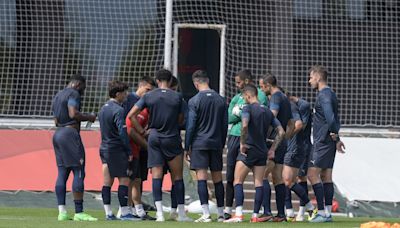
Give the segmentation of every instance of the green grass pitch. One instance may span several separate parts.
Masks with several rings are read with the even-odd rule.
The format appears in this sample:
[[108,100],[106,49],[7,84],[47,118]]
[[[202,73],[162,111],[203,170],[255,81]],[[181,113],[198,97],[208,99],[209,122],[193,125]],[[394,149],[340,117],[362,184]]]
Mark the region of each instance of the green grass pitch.
[[[360,227],[360,224],[369,221],[383,221],[391,223],[399,222],[399,219],[365,218],[352,218],[334,217],[335,222],[322,224],[311,224],[306,222],[290,223],[264,223],[252,224],[248,222],[248,216],[245,222],[237,224],[226,224],[214,222],[212,223],[186,223],[170,222],[158,223],[151,221],[136,222],[122,221],[105,221],[103,211],[99,210],[88,210],[87,212],[101,220],[94,222],[76,222],[72,221],[58,222],[57,217],[58,212],[57,209],[33,208],[9,208],[0,207],[0,227],[14,227],[23,228],[27,227],[54,228],[63,227],[67,228],[82,227],[88,228],[115,227],[121,228],[126,227],[155,228],[177,228],[198,227],[206,228],[209,227],[266,227],[345,227]],[[191,218],[198,218],[198,215],[191,214]]]

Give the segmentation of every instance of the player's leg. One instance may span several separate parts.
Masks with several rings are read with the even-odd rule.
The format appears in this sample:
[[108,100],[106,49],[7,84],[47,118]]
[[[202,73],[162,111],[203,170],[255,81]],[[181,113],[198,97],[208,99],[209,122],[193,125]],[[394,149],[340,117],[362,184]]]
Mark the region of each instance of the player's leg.
[[332,177],[332,170],[331,168],[329,169],[323,169],[321,172],[321,177],[323,184],[324,189],[325,209],[326,219],[327,217],[330,222],[332,219],[332,215],[331,217],[332,209],[332,204],[334,193],[334,187]]
[[[307,173],[303,174],[304,173],[301,173],[297,180],[299,185],[303,188],[307,195],[309,195],[308,189],[307,178]],[[296,217],[296,221],[304,221],[304,216],[306,211],[305,207],[305,203],[304,201],[300,199],[300,203],[299,210]],[[308,167],[307,168],[308,170]]]
[[164,168],[164,174],[166,174],[169,172],[170,172],[171,184],[171,193],[170,191],[171,207],[170,211],[169,220],[171,220],[176,221],[178,217],[177,206],[178,208],[177,198],[175,189],[175,185],[174,180],[175,182],[175,178],[174,174],[171,173],[169,168],[168,165],[165,165]]
[[74,177],[72,185],[73,194],[75,207],[75,211],[74,220],[77,221],[97,221],[97,218],[95,218],[83,212],[83,204],[84,184],[85,172],[84,163],[80,166],[76,167],[72,167],[72,172],[73,170]]
[[211,217],[209,209],[209,205],[208,203],[209,197],[207,185],[208,173],[207,173],[209,165],[210,157],[209,159],[209,154],[207,150],[192,150],[191,156],[190,169],[196,171],[197,186],[198,194],[203,213],[203,215],[198,219],[194,222],[212,222]]
[[254,206],[251,222],[263,222],[266,221],[262,218],[258,218],[258,214],[260,209],[263,202],[263,179],[266,167],[267,166],[254,166],[253,169],[254,183],[255,187],[255,191]]
[[118,189],[118,195],[119,205],[121,209],[121,214],[120,219],[122,220],[135,221],[141,220],[141,218],[136,216],[133,216],[128,205],[128,195],[129,189],[130,179],[127,174],[123,174],[122,176],[121,173],[118,177],[119,184]]
[[185,193],[183,177],[183,153],[179,153],[179,155],[175,156],[172,160],[168,161],[168,165],[174,177],[174,188],[178,206],[178,216],[177,221],[187,222],[188,221],[193,221],[192,219],[186,216],[185,207],[185,201],[184,196],[185,198]]
[[210,161],[210,168],[212,180],[214,185],[215,193],[217,204],[217,221],[221,222],[224,221],[224,203],[225,197],[224,186],[222,180],[223,158],[222,153],[224,152],[221,150],[211,150],[213,151],[209,151]]
[[282,163],[275,163],[274,170],[273,168],[272,175],[273,183],[275,188],[276,198],[276,204],[278,212],[277,216],[274,217],[273,221],[276,222],[281,222],[286,221],[286,217],[284,209],[285,205],[286,188],[283,181],[282,175],[283,167]]
[[71,170],[70,168],[67,168],[63,166],[57,166],[58,170],[58,174],[55,187],[55,191],[57,199],[59,212],[58,219],[60,221],[70,220],[71,218],[68,216],[66,208],[66,183]]
[[207,186],[207,182],[208,176],[207,169],[202,168],[204,169],[196,169],[197,183],[198,193],[203,213],[203,215],[198,219],[194,221],[196,222],[211,222],[211,216],[210,214],[208,201],[209,197]]
[[233,185],[235,169],[237,156],[238,156],[240,145],[240,137],[236,136],[229,136],[228,139],[227,147],[228,151],[227,154],[226,175],[226,190],[225,211],[225,219],[229,219],[231,217],[234,195],[234,189]]
[[[306,210],[310,212],[314,211],[314,207],[310,201],[307,193],[301,185],[300,185],[296,182],[296,178],[298,174],[298,168],[292,167],[285,165],[284,164],[283,173],[283,177],[287,190],[286,194],[291,194],[291,190],[292,191],[304,202],[305,202]],[[292,208],[288,207],[288,204],[286,204],[287,215],[290,219],[294,220],[294,212]]]
[[228,223],[235,222],[242,222],[243,220],[243,208],[244,198],[243,183],[250,170],[250,168],[246,166],[244,162],[239,160],[238,160],[235,167],[234,182],[235,201],[236,207],[235,212],[235,216],[234,216],[230,219],[223,221]]
[[[301,166],[300,167],[298,176],[297,180],[299,185],[302,186],[308,196],[308,191],[307,176],[308,166],[310,159],[310,154],[312,146],[312,145],[306,143],[304,146],[304,150],[306,155],[304,160],[303,161]],[[306,210],[305,207],[305,203],[304,201],[300,199],[300,205],[299,210],[296,217],[296,221],[304,221],[304,215]]]
[[102,194],[102,198],[105,212],[106,216],[106,220],[116,220],[116,218],[113,213],[112,211],[111,204],[111,188],[113,184],[114,180],[115,179],[111,177],[108,166],[103,156],[101,156],[103,164],[102,165],[103,181]]
[[313,166],[314,167],[309,167],[308,172],[308,178],[312,186],[317,202],[318,213],[317,214],[313,216],[312,220],[324,222],[325,221],[321,221],[325,218],[324,199],[324,190],[323,185],[320,178],[321,169]]
[[272,172],[273,169],[275,165],[275,162],[272,160],[268,160],[267,162],[267,166],[264,173],[263,180],[263,215],[260,216],[260,219],[264,221],[268,221],[272,219],[273,217],[272,213],[271,212],[271,189],[269,181],[269,176]]
[[151,168],[152,178],[152,189],[153,199],[157,210],[156,215],[157,220],[155,221],[161,222],[165,221],[163,213],[162,202],[162,184],[164,172],[163,168],[164,164],[164,159],[162,155],[161,145],[160,138],[150,132],[148,139],[148,167]]

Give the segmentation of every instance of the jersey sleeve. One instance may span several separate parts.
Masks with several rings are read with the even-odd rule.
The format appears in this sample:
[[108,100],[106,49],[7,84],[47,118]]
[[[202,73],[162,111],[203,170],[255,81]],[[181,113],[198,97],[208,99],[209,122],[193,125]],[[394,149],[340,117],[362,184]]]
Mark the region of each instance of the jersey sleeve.
[[270,110],[275,110],[279,112],[280,108],[281,98],[278,94],[274,94],[271,96],[270,105]]
[[299,109],[297,105],[292,103],[291,102],[291,107],[292,119],[295,121],[302,121],[301,118],[299,111]]
[[189,100],[188,109],[188,115],[186,123],[186,127],[185,144],[185,150],[187,151],[189,150],[192,143],[193,137],[195,130],[197,119],[197,96],[196,96]]
[[136,102],[135,105],[136,106],[141,110],[142,110],[147,107],[146,103],[146,99],[147,95],[146,93],[142,98],[138,99],[140,100]]
[[250,107],[249,105],[245,105],[243,108],[241,115],[242,121],[244,120],[249,121],[250,121]]
[[330,132],[335,133],[337,134],[339,130],[339,126],[337,126],[334,113],[332,100],[330,96],[328,94],[324,93],[320,94],[320,103],[324,113],[324,116],[328,124],[329,130]]
[[311,111],[310,104],[307,102],[303,100],[300,104],[299,107],[300,116],[304,125],[307,125],[311,117]]
[[68,98],[68,106],[70,106],[75,107],[78,111],[80,108],[80,94],[78,92],[74,92],[70,94]]

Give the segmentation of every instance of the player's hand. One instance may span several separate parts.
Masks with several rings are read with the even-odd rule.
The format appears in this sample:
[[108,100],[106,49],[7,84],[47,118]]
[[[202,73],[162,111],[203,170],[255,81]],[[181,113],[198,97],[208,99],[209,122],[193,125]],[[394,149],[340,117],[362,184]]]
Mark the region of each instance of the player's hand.
[[333,133],[330,133],[330,136],[333,141],[337,141],[337,134]]
[[247,156],[247,149],[251,148],[246,144],[242,144],[241,142],[240,147],[240,153],[245,156]]
[[275,157],[275,151],[271,149],[268,151],[268,158],[269,160],[273,160]]
[[191,150],[187,150],[189,151],[185,151],[185,158],[187,162],[190,162],[191,158],[190,160]]
[[128,161],[131,162],[133,159],[133,155],[129,155],[128,157]]
[[338,141],[336,144],[336,150],[340,153],[345,153],[344,149],[346,149],[346,148],[343,142],[342,141]]
[[241,108],[237,105],[236,104],[232,110],[232,114],[239,117],[241,116]]
[[91,122],[95,122],[97,115],[97,114],[93,112],[94,113],[90,113],[88,117],[88,121]]

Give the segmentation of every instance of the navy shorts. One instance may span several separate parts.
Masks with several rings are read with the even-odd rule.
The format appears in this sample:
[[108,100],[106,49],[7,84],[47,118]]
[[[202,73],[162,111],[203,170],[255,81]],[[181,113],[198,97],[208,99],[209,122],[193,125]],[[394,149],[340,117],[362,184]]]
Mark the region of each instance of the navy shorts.
[[312,153],[310,157],[310,161],[309,166],[311,167],[315,167],[323,169],[331,169],[333,168],[336,152],[336,142],[334,141],[329,137],[327,137],[324,141],[316,142],[314,142],[313,147]]
[[228,136],[227,148],[228,150],[227,154],[226,173],[226,180],[230,182],[233,182],[234,178],[235,167],[237,158],[240,151],[240,136],[230,136],[232,135]]
[[237,158],[237,161],[242,161],[247,167],[251,169],[255,166],[266,166],[267,158],[267,154],[265,153],[255,152],[250,149],[248,149],[247,152],[247,156],[245,156],[242,154],[240,152]]
[[287,152],[287,147],[288,141],[285,139],[283,139],[278,147],[275,152],[275,156],[273,160],[274,160],[275,164],[284,164],[285,156]]
[[166,162],[170,161],[179,155],[183,153],[182,145],[181,143],[181,139],[179,135],[171,137],[161,137],[154,133],[150,133],[148,140],[148,168],[163,166]]
[[55,154],[57,166],[67,167],[65,168],[83,166],[85,163],[85,152],[84,147],[82,143],[80,135],[77,129],[69,127],[58,127],[53,136],[53,143]]
[[305,154],[304,149],[301,144],[298,147],[291,150],[287,150],[289,151],[285,154],[284,161],[284,165],[295,168],[300,169],[301,166],[305,159]]
[[305,159],[300,167],[298,176],[303,177],[307,176],[308,168],[310,159],[310,155],[312,148],[312,144],[305,143],[304,146]]
[[131,172],[129,165],[128,159],[128,155],[124,152],[108,152],[100,151],[100,157],[103,164],[107,164],[109,171],[110,175],[112,178],[119,177],[128,177]]
[[223,165],[222,150],[195,150],[191,152],[190,159],[191,160],[190,165],[191,170],[206,169],[210,168],[210,171],[222,171],[223,167]]

